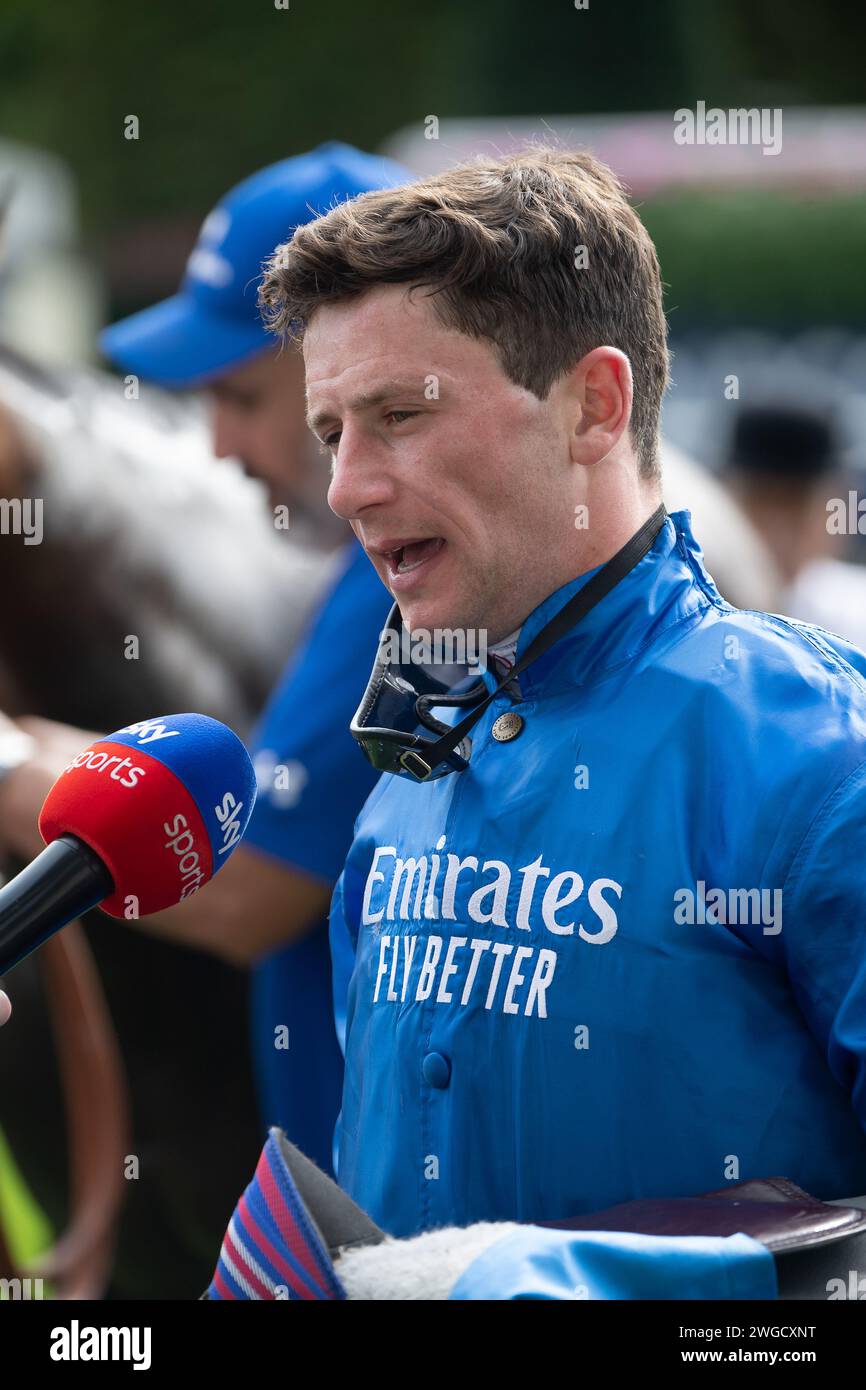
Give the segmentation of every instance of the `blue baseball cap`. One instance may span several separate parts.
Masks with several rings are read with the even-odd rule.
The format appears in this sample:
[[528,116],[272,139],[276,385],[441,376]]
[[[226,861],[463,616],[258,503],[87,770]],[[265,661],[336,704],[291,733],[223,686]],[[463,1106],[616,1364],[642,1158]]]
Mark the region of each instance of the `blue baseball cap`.
[[263,264],[277,246],[290,238],[297,226],[312,220],[338,202],[367,191],[405,184],[412,176],[396,162],[331,141],[306,154],[281,161],[254,174],[233,188],[205,219],[177,295],[105,328],[98,339],[103,354],[124,369],[166,386],[178,388],[198,386],[277,344],[258,316],[257,299]]

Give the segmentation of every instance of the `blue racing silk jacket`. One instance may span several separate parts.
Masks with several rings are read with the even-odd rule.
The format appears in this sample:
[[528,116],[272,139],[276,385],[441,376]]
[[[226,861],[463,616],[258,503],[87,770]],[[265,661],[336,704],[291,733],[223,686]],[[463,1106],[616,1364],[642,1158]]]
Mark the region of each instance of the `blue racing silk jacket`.
[[[353,844],[334,895],[330,925],[337,1023],[347,1063],[337,1141],[339,1182],[382,1227],[398,1236],[482,1219],[543,1222],[641,1197],[696,1195],[747,1178],[783,1175],[821,1198],[866,1192],[866,657],[835,635],[785,618],[732,608],[707,573],[686,512],[668,516],[651,551],[580,623],[519,677],[520,691],[499,695],[474,730],[470,768],[425,785],[384,774],[357,819]],[[517,655],[587,579],[584,574],[544,600],[521,628]],[[517,737],[497,742],[492,725],[508,709],[524,721]]]

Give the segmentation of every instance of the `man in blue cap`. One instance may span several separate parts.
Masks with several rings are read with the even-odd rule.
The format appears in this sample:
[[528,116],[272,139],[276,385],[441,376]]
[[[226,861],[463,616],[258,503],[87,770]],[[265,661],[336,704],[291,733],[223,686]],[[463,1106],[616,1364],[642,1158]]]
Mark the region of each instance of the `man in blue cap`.
[[305,425],[303,363],[299,353],[278,352],[276,340],[264,329],[256,302],[264,260],[294,229],[333,205],[365,191],[406,181],[406,171],[392,162],[331,141],[302,156],[285,160],[259,171],[230,190],[205,219],[176,295],[105,329],[99,342],[106,356],[126,371],[171,389],[205,389],[213,403],[213,437],[216,456],[238,458],[249,473],[266,483],[273,503],[290,505],[293,531],[301,521],[319,543],[342,544],[350,533],[328,508],[321,450]]
[[[207,892],[148,920],[146,926],[178,941],[210,949],[239,964],[252,964],[254,1050],[263,1121],[281,1126],[302,1151],[330,1170],[333,1129],[340,1103],[343,1064],[334,1026],[326,917],[331,893],[351,841],[352,824],[376,777],[347,732],[358,697],[358,678],[388,614],[388,595],[345,523],[336,519],[326,506],[327,469],[306,426],[303,363],[298,351],[281,351],[258,317],[257,294],[264,260],[302,223],[361,192],[406,182],[401,167],[339,143],[328,143],[307,154],[271,165],[233,188],[206,218],[177,295],[104,330],[100,346],[123,370],[170,388],[203,388],[212,400],[214,452],[239,458],[247,472],[265,482],[273,505],[288,504],[293,532],[300,524],[317,544],[334,551],[335,577],[254,730],[252,751],[259,779],[258,800],[244,841]],[[0,837],[24,856],[39,851],[35,817],[49,784],[86,736],[57,725],[34,755],[7,769],[0,785]]]

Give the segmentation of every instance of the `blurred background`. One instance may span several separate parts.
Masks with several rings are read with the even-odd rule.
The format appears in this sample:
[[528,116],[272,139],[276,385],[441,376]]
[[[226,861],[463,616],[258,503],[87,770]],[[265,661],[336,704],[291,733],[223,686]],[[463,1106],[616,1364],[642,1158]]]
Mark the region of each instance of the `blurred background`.
[[[839,0],[654,1],[439,3],[200,0],[122,8],[97,0],[59,7],[5,0],[0,12],[0,402],[9,428],[0,434],[0,496],[34,476],[62,519],[34,560],[0,536],[0,708],[100,729],[169,708],[201,708],[247,732],[324,582],[329,559],[308,535],[276,536],[263,490],[230,460],[213,461],[204,400],[141,386],[141,411],[124,410],[121,383],[98,358],[99,328],[174,292],[205,214],[230,186],[265,165],[334,139],[393,156],[416,174],[541,138],[592,149],[625,181],[659,250],[671,333],[673,380],[664,418],[667,505],[691,505],[711,570],[731,601],[819,622],[866,646],[866,501],[860,531],[858,499],[866,494],[866,79],[863,74],[866,11]],[[239,1041],[245,1030],[242,996],[229,966],[190,955],[187,977],[172,967],[175,1015],[160,1065],[155,1065],[152,1019],[142,1004],[141,970],[162,990],[167,963],[150,940],[118,948],[95,944],[138,1109],[139,1147],[165,1156],[165,1115],[176,1059],[202,1042],[184,1077],[221,1073],[219,1104],[206,1089],[193,1124],[178,1128],[163,1184],[129,1198],[111,1292],[186,1291],[206,1274],[227,1199],[242,1187],[258,1142]],[[0,1149],[0,1213],[16,1211],[20,1248],[43,1244],[68,1218],[63,1092],[43,1032],[35,1026],[14,1055],[0,1042],[0,1120],[18,1163]],[[781,148],[675,142],[675,112],[705,106],[781,111]],[[146,673],[109,658],[99,642],[126,630],[150,632],[159,657]],[[188,1005],[193,983],[230,1022],[221,1061]],[[207,1210],[195,1206],[204,1131],[207,1169],[217,1175]],[[833,498],[845,501],[845,527],[827,525]],[[23,1098],[41,1087],[38,1124]]]
[[[697,7],[686,0],[528,6],[515,0],[415,7],[379,0],[372,8],[331,0],[326,13],[303,0],[245,5],[228,0],[195,0],[179,9],[156,0],[124,23],[100,0],[86,0],[61,14],[38,10],[24,0],[7,0],[0,15],[0,197],[5,210],[0,286],[0,339],[41,363],[76,366],[94,359],[96,327],[172,292],[196,237],[202,214],[229,186],[264,165],[332,138],[394,154],[419,174],[477,150],[502,149],[538,136],[594,148],[627,181],[659,249],[667,293],[675,376],[665,419],[666,437],[715,471],[728,462],[736,410],[721,392],[730,374],[739,377],[739,402],[755,404],[782,392],[834,415],[833,461],[863,471],[866,280],[861,267],[866,234],[866,118],[861,55],[866,16],[841,0],[816,8],[804,0],[739,0]],[[702,101],[709,107],[782,109],[785,135],[779,154],[742,146],[678,146],[673,139],[673,113]]]

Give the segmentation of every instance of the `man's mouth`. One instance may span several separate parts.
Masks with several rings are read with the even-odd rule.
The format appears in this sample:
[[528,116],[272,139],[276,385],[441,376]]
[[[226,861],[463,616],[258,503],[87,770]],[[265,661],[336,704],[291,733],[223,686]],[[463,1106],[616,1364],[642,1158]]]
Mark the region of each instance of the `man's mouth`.
[[434,558],[441,550],[445,543],[442,537],[432,537],[395,543],[389,542],[385,545],[371,548],[373,553],[386,560],[390,577],[406,575],[416,570]]

